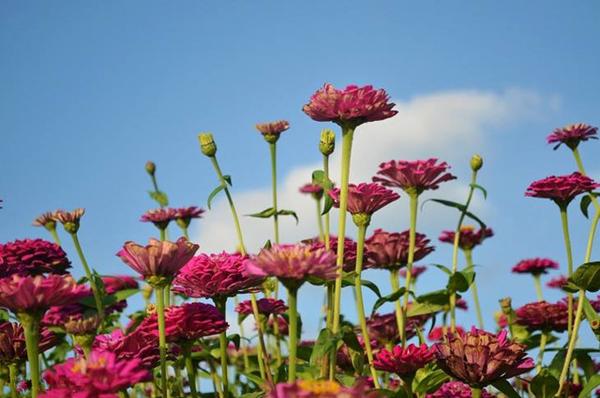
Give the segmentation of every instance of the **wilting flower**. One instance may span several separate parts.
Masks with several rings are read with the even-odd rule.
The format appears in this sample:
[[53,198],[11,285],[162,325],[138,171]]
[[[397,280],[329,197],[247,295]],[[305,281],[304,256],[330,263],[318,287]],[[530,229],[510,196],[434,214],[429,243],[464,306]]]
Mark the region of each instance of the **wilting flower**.
[[417,346],[411,344],[406,347],[398,346],[393,347],[391,351],[386,349],[380,350],[376,355],[373,362],[374,367],[379,370],[396,374],[402,378],[408,376],[414,376],[417,370],[423,367],[433,360],[435,355],[433,349],[424,344]]
[[42,239],[25,239],[23,240],[17,240],[0,245],[0,278],[16,274],[23,276],[29,275],[31,276],[45,274],[65,274],[67,269],[70,268],[70,262],[66,256],[66,254],[59,245]]
[[276,121],[265,123],[256,124],[256,128],[263,136],[267,142],[271,143],[275,143],[278,139],[281,133],[289,129],[289,122],[285,120]]
[[56,365],[44,373],[44,378],[52,390],[62,388],[87,392],[91,396],[101,396],[101,394],[115,394],[142,381],[147,381],[151,379],[151,375],[149,371],[141,367],[141,361],[134,359],[126,360],[118,359],[114,353],[93,351],[88,358],[69,358],[64,363]]
[[560,276],[553,278],[549,281],[546,284],[547,287],[554,288],[562,289],[568,283],[568,279],[565,275],[560,275]]
[[[444,339],[444,338],[450,330],[448,327],[437,326],[432,329],[431,330],[428,335],[428,339],[432,341],[440,341]],[[456,328],[456,333],[460,334],[464,334],[466,332],[465,331],[461,326],[457,325]]]
[[48,230],[54,230],[56,227],[56,220],[53,213],[51,212],[45,212],[39,216],[33,221],[32,225],[38,227],[43,227],[47,229]]
[[554,304],[542,301],[527,304],[515,310],[516,318],[516,323],[526,327],[531,331],[539,330],[542,331],[552,331],[561,332],[567,330],[568,326],[568,308],[565,303],[559,302]]
[[446,341],[435,344],[438,366],[451,376],[474,387],[481,388],[500,380],[505,380],[521,374],[533,369],[535,365],[533,360],[526,355],[526,346],[509,340],[505,329],[496,335],[473,327],[470,332],[463,334],[449,334]]
[[565,127],[555,129],[547,138],[547,142],[550,144],[556,144],[553,149],[557,149],[563,143],[573,150],[578,146],[580,142],[589,140],[590,139],[598,139],[597,134],[598,128],[582,123],[566,125]]
[[517,273],[526,273],[536,275],[546,274],[548,270],[553,269],[559,269],[559,264],[556,262],[548,258],[541,258],[534,258],[526,259],[522,260],[518,263],[512,268],[512,272]]
[[[427,267],[425,266],[414,265],[412,268],[411,276],[413,280],[415,280],[423,273],[427,270]],[[406,278],[407,272],[408,271],[404,268],[399,270],[399,275],[404,278]]]
[[138,289],[139,285],[136,279],[130,276],[124,275],[117,275],[113,276],[102,276],[101,279],[104,285],[104,288],[107,294],[113,294],[119,291],[131,289]]
[[[398,341],[399,337],[397,322],[395,313],[390,313],[382,315],[376,313],[366,320],[370,338],[375,339],[383,345],[391,343],[393,344]],[[421,327],[429,317],[426,315],[422,316],[408,317],[405,327],[406,338],[409,339],[416,335],[416,329]]]
[[382,120],[395,116],[398,112],[392,109],[396,104],[388,102],[390,98],[383,89],[376,90],[370,85],[359,87],[355,85],[349,85],[343,90],[336,89],[333,85],[326,83],[323,87],[314,93],[311,97],[310,102],[303,107],[303,111],[315,121],[331,121],[341,125],[346,123],[350,123],[354,127],[366,122]]
[[433,158],[425,160],[408,161],[402,160],[393,160],[386,162],[380,164],[377,175],[373,177],[373,181],[381,183],[386,186],[400,188],[408,193],[412,192],[419,194],[425,190],[433,190],[438,189],[440,183],[456,179],[456,177],[446,171],[451,167],[445,162],[437,163],[438,159]]
[[[267,316],[274,314],[276,315],[285,313],[288,309],[283,300],[280,300],[272,298],[262,298],[257,301],[258,313]],[[242,315],[250,315],[253,313],[251,301],[247,300],[241,302],[236,306],[235,311]]]
[[[390,203],[398,199],[400,196],[394,192],[376,183],[361,183],[357,185],[353,184],[348,184],[348,196],[347,211],[353,215],[362,214],[371,215],[378,210]],[[335,208],[339,208],[340,190],[336,188],[329,191],[328,195],[333,199]]]
[[170,278],[174,277],[181,268],[191,259],[198,248],[198,245],[191,243],[184,238],[180,238],[176,242],[164,241],[159,241],[155,239],[150,239],[148,246],[142,246],[130,241],[126,242],[123,247],[117,254],[124,262],[146,279],[154,276],[161,277]]
[[312,195],[314,199],[319,199],[322,197],[323,193],[323,189],[320,185],[308,183],[308,184],[303,185],[299,190],[300,193],[308,194]]
[[189,225],[192,219],[197,219],[202,217],[202,215],[205,211],[204,209],[193,206],[188,207],[174,209],[174,217],[178,225],[183,228],[187,228]]
[[[467,385],[461,382],[457,381],[450,381],[443,384],[438,390],[431,394],[426,395],[426,398],[472,398],[472,392],[471,388]],[[491,394],[484,390],[482,390],[481,395],[482,398],[494,398],[496,395]]]
[[[365,241],[365,248],[367,260],[366,268],[374,268],[397,269],[405,266],[408,260],[409,244],[409,230],[399,233],[395,233],[387,232],[381,229],[376,229],[371,237]],[[414,254],[414,261],[420,261],[434,250],[434,246],[429,246],[430,241],[424,234],[416,233],[416,238]]]
[[140,219],[141,222],[150,222],[154,224],[158,229],[162,230],[166,229],[169,223],[177,219],[176,209],[170,208],[159,208],[157,209],[149,210],[142,215]]
[[275,387],[266,397],[269,398],[364,398],[376,395],[370,394],[366,384],[361,384],[351,387],[346,387],[341,385],[334,381],[322,380],[300,380],[294,383],[278,383]]
[[[0,322],[0,365],[6,365],[14,363],[19,363],[26,360],[27,357],[24,330],[20,323]],[[40,329],[40,339],[38,345],[38,350],[41,353],[55,346],[58,341],[57,336],[46,328]]]
[[191,259],[181,270],[173,282],[173,291],[193,298],[213,298],[230,297],[256,289],[262,283],[263,278],[252,275],[247,271],[244,262],[248,257],[237,253],[229,253],[224,252],[217,254],[201,254]]
[[595,182],[594,180],[577,172],[575,172],[569,175],[555,176],[550,176],[543,179],[532,182],[525,192],[525,196],[550,199],[562,208],[564,208],[578,195],[583,193],[592,191],[596,188],[600,187],[600,184]]
[[78,317],[74,318],[70,318],[64,325],[66,332],[72,335],[85,335],[94,334],[98,328],[101,322],[99,316],[89,316],[91,317],[81,318]]
[[65,230],[69,233],[73,234],[77,232],[79,228],[81,217],[85,214],[85,209],[81,208],[78,208],[70,212],[63,210],[58,210],[53,213],[54,219],[62,224]]
[[84,285],[77,285],[74,279],[70,276],[50,275],[46,277],[41,276],[25,277],[15,275],[0,280],[0,307],[5,307],[16,313],[21,312],[31,312],[44,311],[53,306],[66,305],[77,301],[89,293],[89,288]]
[[[477,230],[472,226],[462,226],[460,232],[458,246],[463,250],[470,250],[479,245],[487,238],[492,237],[494,234],[492,228],[481,228]],[[455,231],[445,230],[441,234],[438,239],[442,242],[454,244],[455,235]]]
[[336,256],[331,252],[321,248],[314,249],[312,246],[301,244],[296,245],[276,245],[270,248],[262,249],[258,255],[252,257],[245,262],[247,270],[251,274],[259,276],[274,276],[281,280],[284,285],[298,285],[302,283],[309,277],[314,277],[326,280],[331,280],[336,278]]

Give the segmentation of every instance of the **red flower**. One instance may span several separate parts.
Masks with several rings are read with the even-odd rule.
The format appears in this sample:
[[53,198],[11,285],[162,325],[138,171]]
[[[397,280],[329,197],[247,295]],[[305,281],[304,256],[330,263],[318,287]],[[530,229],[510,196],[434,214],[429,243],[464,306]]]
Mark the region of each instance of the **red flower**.
[[[371,237],[365,241],[365,248],[367,260],[367,268],[374,268],[397,269],[405,266],[408,260],[409,242],[409,230],[399,233],[393,233],[384,231],[381,229],[376,229]],[[416,233],[416,242],[414,254],[414,261],[420,261],[429,254],[434,251],[434,247],[429,245],[430,241],[424,234]]]
[[336,89],[333,85],[327,83],[320,89],[313,94],[308,104],[304,105],[303,110],[308,116],[317,121],[331,121],[341,125],[345,123],[350,123],[355,127],[363,123],[368,122],[382,120],[392,117],[398,113],[392,108],[396,105],[389,102],[389,97],[383,89],[376,90],[370,85],[360,87],[353,85],[349,85],[343,90]]
[[218,254],[201,254],[193,258],[183,267],[173,283],[173,291],[195,298],[209,298],[230,297],[256,289],[262,283],[263,278],[252,275],[247,271],[244,262],[248,257],[237,253],[231,254],[224,252]]
[[568,282],[568,278],[564,275],[560,275],[560,276],[553,278],[549,281],[546,284],[547,287],[554,288],[562,289],[567,283]]
[[545,301],[540,301],[527,304],[515,310],[516,318],[516,323],[525,326],[531,331],[539,330],[542,331],[552,331],[561,332],[567,330],[568,326],[568,308],[566,304],[561,302],[554,304],[549,303]]
[[528,186],[525,196],[550,199],[561,207],[566,207],[577,195],[592,191],[596,188],[600,187],[600,184],[595,182],[594,180],[577,172],[568,175],[556,176],[547,177],[543,179],[535,181]]
[[22,240],[17,240],[0,245],[0,278],[6,277],[15,274],[23,276],[28,276],[41,275],[46,273],[51,274],[65,274],[71,266],[66,254],[59,245],[40,239],[26,239]]
[[163,230],[166,229],[169,223],[177,219],[177,210],[172,208],[159,208],[157,209],[149,210],[141,216],[140,221],[143,222],[151,222],[158,228]]
[[531,274],[536,275],[546,274],[548,270],[553,269],[559,269],[559,264],[556,262],[548,258],[541,258],[534,258],[526,259],[522,260],[518,263],[512,268],[512,272],[517,273],[527,273]]
[[[467,385],[461,382],[457,381],[450,381],[443,384],[438,390],[431,394],[426,395],[426,398],[472,398],[472,393],[471,388]],[[481,398],[494,398],[496,395],[491,394],[484,390],[482,390]]]
[[314,198],[319,199],[322,197],[323,193],[323,189],[320,185],[308,183],[308,184],[303,185],[299,190],[300,193],[309,194],[313,196]]
[[[459,247],[463,250],[471,250],[476,246],[481,244],[485,239],[494,235],[492,228],[481,228],[478,230],[471,226],[463,226],[460,231],[459,240]],[[442,242],[454,244],[455,235],[455,231],[446,230],[442,232],[438,239]]]
[[597,134],[598,127],[593,127],[587,124],[579,123],[555,129],[547,138],[547,142],[550,144],[556,144],[553,149],[557,149],[563,143],[573,150],[578,146],[581,141],[586,141],[590,139],[598,139]]
[[[427,266],[422,266],[414,265],[412,268],[411,274],[414,281],[415,280],[423,273],[427,270]],[[399,270],[399,274],[402,278],[406,278],[407,272],[408,271],[404,268]]]
[[[400,196],[392,191],[376,183],[361,183],[357,185],[353,184],[349,184],[348,189],[348,198],[347,211],[352,214],[364,214],[371,215],[388,204],[398,199]],[[340,190],[336,188],[328,191],[328,195],[333,199],[335,208],[339,208]]]
[[[24,330],[20,323],[0,322],[0,365],[8,366],[10,364],[24,362],[27,358]],[[42,328],[40,332],[40,339],[38,345],[39,352],[41,353],[55,346],[59,342],[57,336],[46,328]]]
[[[283,300],[280,300],[272,298],[264,298],[257,300],[258,313],[267,316],[274,314],[276,315],[285,313],[288,309]],[[242,315],[251,315],[253,312],[251,302],[250,300],[246,300],[241,302],[236,306],[235,311]]]
[[152,369],[157,366],[160,358],[158,337],[139,327],[134,331],[126,335],[119,329],[116,329],[110,334],[101,335],[97,336],[93,344],[94,351],[104,351],[114,353],[119,359],[128,360],[139,360],[145,369]]
[[[343,270],[347,272],[355,271],[357,244],[352,238],[344,237],[344,251]],[[313,238],[301,242],[310,245],[315,249],[321,249],[325,248],[325,244],[318,238]],[[337,255],[337,244],[338,238],[334,235],[330,235],[330,251],[335,255]]]
[[433,349],[424,344],[418,347],[412,344],[404,348],[401,345],[393,347],[391,351],[384,349],[380,350],[375,356],[373,364],[376,369],[396,374],[402,378],[414,376],[417,370],[423,367],[432,361],[435,355]]
[[456,179],[456,177],[447,172],[449,165],[445,162],[437,163],[437,159],[432,158],[425,160],[410,161],[400,160],[397,161],[393,160],[386,162],[380,164],[379,168],[378,175],[373,177],[373,181],[382,183],[385,186],[401,188],[408,193],[413,192],[419,194],[425,190],[433,190],[438,189],[440,183]]

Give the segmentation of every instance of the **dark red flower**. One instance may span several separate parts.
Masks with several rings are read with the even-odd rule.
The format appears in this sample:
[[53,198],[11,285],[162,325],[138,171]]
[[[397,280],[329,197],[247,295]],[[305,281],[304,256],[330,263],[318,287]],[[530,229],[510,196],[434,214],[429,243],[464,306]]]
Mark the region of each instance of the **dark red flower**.
[[126,335],[119,329],[115,329],[111,334],[100,335],[96,337],[92,347],[96,351],[106,351],[115,353],[119,359],[131,360],[132,359],[139,359],[145,369],[152,369],[157,366],[160,358],[158,337],[139,327],[132,332]]
[[[3,322],[0,322],[0,365],[7,366],[10,364],[19,363],[27,360],[27,356],[24,331],[23,327],[19,323]],[[39,352],[41,353],[55,346],[59,342],[57,336],[46,328],[42,328],[40,332],[40,339],[38,345]]]
[[[376,313],[366,320],[370,338],[375,339],[383,345],[390,344],[394,344],[398,342],[399,336],[398,328],[395,313],[391,313],[380,315]],[[408,317],[405,327],[406,338],[409,339],[416,335],[416,329],[422,327],[425,322],[430,318],[427,315]]]
[[567,284],[568,280],[568,279],[565,275],[560,275],[560,276],[553,278],[549,281],[546,284],[547,287],[561,289]]
[[[415,280],[428,269],[427,268],[426,266],[413,265],[411,272],[412,279]],[[403,268],[399,270],[399,274],[402,278],[406,278],[407,272],[407,268]]]
[[553,149],[557,149],[563,143],[573,150],[578,146],[580,142],[592,139],[598,139],[597,134],[598,128],[582,123],[578,123],[555,129],[547,138],[547,142],[550,144],[556,144]]
[[[471,250],[476,246],[481,244],[485,239],[494,235],[492,228],[481,228],[477,230],[472,226],[463,226],[460,231],[459,242],[459,247],[463,250]],[[455,235],[455,231],[446,230],[441,233],[438,239],[442,242],[454,244]]]
[[162,229],[166,229],[169,223],[177,219],[176,209],[170,208],[159,208],[157,209],[149,210],[142,215],[140,219],[141,222],[150,222],[154,224],[157,228]]
[[26,239],[22,240],[17,240],[0,245],[0,278],[6,277],[15,274],[23,276],[30,276],[46,274],[66,274],[71,265],[65,253],[59,245],[42,239]]
[[516,323],[525,326],[531,331],[539,330],[542,331],[552,331],[561,332],[567,330],[568,324],[568,308],[566,304],[561,302],[554,304],[549,303],[545,301],[540,301],[527,304],[515,310],[516,318]]
[[[344,253],[343,270],[347,272],[355,271],[357,244],[352,238],[344,237]],[[320,249],[325,248],[325,244],[318,238],[312,238],[301,242],[310,245],[315,249]],[[337,255],[337,246],[338,238],[334,235],[330,235],[330,251],[335,255]]]
[[[472,392],[471,387],[461,382],[457,381],[450,381],[443,384],[438,390],[431,394],[426,395],[426,398],[472,398]],[[489,393],[485,390],[482,390],[481,397],[484,398],[493,398],[497,396]]]
[[[272,314],[282,314],[286,312],[288,308],[285,304],[283,300],[280,300],[272,298],[262,298],[257,301],[258,313],[266,316],[270,316]],[[236,306],[235,311],[242,315],[249,315],[253,314],[252,306],[250,300],[246,300],[241,302]]]
[[457,178],[448,172],[449,166],[446,162],[437,163],[438,159],[432,158],[425,160],[408,161],[402,160],[393,160],[386,162],[380,164],[378,174],[373,177],[373,181],[381,183],[386,186],[400,188],[408,193],[412,192],[419,194],[425,190],[433,190],[438,189],[440,183]]
[[274,328],[275,318],[277,323],[279,334],[281,336],[289,336],[289,325],[286,319],[282,316],[277,316],[275,317],[270,317],[267,322],[267,326],[265,330],[266,334],[274,335]]
[[531,197],[551,199],[561,207],[565,207],[578,195],[592,191],[600,186],[600,184],[595,182],[594,180],[577,172],[568,175],[556,176],[550,176],[540,180],[535,181],[526,189],[525,196]]
[[[347,211],[351,214],[364,214],[371,215],[388,204],[398,199],[400,196],[394,192],[376,183],[361,183],[357,185],[353,184],[349,184],[348,189],[348,196]],[[335,208],[339,208],[340,190],[336,188],[328,191],[328,195],[333,199]]]
[[[384,231],[381,229],[376,229],[371,237],[365,241],[365,248],[367,260],[366,268],[374,268],[397,269],[405,266],[408,260],[409,238],[409,230],[399,233],[393,233]],[[424,234],[416,233],[416,242],[414,254],[414,261],[420,261],[434,250],[434,246],[429,246],[430,241]]]
[[435,358],[434,349],[423,344],[418,347],[410,343],[407,347],[397,346],[393,347],[391,351],[382,348],[376,355],[373,362],[374,367],[379,370],[396,374],[401,377],[413,377],[417,370],[425,366]]
[[548,270],[553,269],[559,269],[559,264],[556,262],[548,258],[541,258],[534,258],[526,259],[522,260],[518,263],[512,268],[512,272],[517,273],[526,273],[536,275],[546,274]]

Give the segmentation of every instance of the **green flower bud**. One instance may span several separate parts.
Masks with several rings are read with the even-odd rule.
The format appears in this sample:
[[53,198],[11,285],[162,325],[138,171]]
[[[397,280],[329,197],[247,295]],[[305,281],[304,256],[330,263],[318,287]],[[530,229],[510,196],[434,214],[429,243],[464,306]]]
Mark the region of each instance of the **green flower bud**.
[[333,130],[329,129],[322,129],[321,136],[319,145],[319,149],[323,155],[327,156],[334,152],[335,146],[335,134]]
[[473,171],[477,171],[482,168],[483,164],[483,159],[480,155],[476,154],[472,156],[470,163],[471,168]]
[[202,133],[198,135],[198,137],[200,142],[201,150],[203,154],[209,157],[214,157],[217,151],[217,147],[215,142],[211,133]]
[[353,223],[354,221],[355,225],[359,227],[364,226],[368,226],[370,223],[371,219],[371,215],[366,213],[358,213],[352,215]]
[[147,172],[150,176],[152,176],[154,175],[156,170],[156,166],[154,162],[150,161],[148,161],[145,166],[145,168]]

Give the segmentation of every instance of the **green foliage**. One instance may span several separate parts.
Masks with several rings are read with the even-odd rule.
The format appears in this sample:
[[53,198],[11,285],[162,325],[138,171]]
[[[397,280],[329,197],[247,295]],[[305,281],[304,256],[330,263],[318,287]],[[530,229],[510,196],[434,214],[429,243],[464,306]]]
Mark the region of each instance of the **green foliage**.
[[148,191],[148,193],[151,199],[152,199],[158,203],[160,207],[165,207],[169,205],[168,197],[166,193],[161,191]]
[[432,201],[443,205],[449,207],[455,208],[479,224],[481,228],[486,228],[486,224],[478,217],[471,212],[469,212],[464,204],[459,203],[443,199],[429,199],[424,201],[422,207],[427,201]]
[[543,369],[539,374],[532,379],[530,386],[532,392],[536,398],[552,398],[558,391],[559,387],[559,383],[558,379],[551,374],[547,369]]
[[578,267],[569,279],[569,282],[581,289],[591,292],[595,292],[600,290],[600,261],[596,261],[594,262],[588,262],[583,264]]

